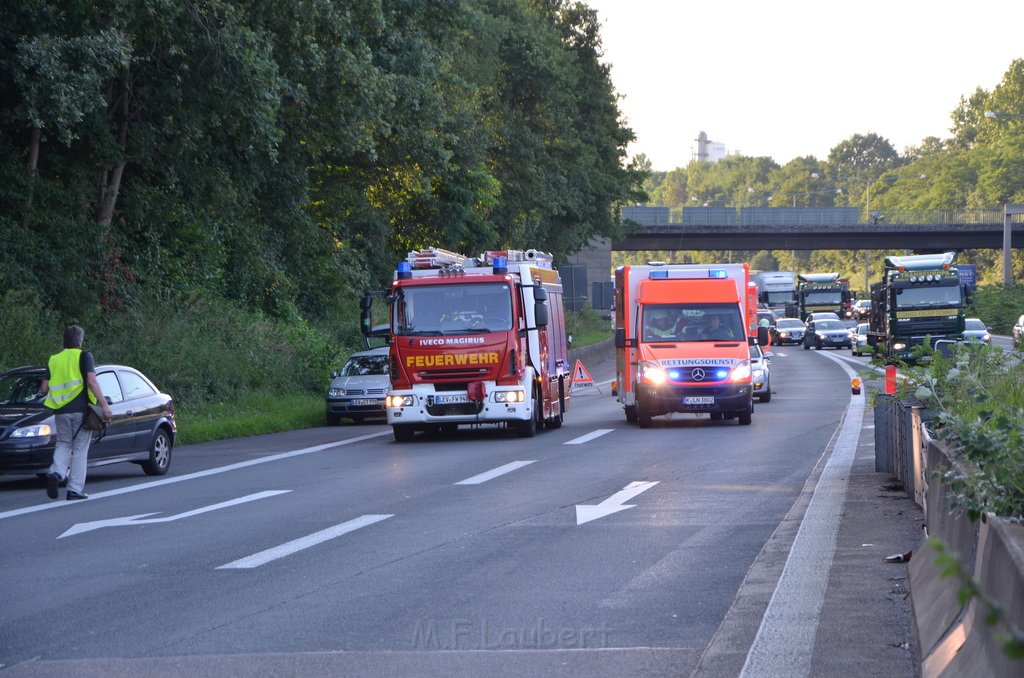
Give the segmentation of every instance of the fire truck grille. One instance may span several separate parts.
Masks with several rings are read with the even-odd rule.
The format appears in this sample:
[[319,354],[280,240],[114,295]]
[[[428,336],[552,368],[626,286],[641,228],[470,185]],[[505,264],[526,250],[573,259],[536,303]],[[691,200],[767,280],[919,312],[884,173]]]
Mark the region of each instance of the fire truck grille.
[[428,405],[426,408],[427,412],[432,416],[461,415],[475,415],[479,414],[483,407],[483,402],[470,402],[466,403],[436,405]]

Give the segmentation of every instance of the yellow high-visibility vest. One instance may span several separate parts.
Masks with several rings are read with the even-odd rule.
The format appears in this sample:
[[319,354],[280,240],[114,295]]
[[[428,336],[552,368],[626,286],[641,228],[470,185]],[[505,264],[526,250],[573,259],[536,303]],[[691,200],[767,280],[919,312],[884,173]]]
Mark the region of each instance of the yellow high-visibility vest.
[[[48,407],[55,410],[64,407],[78,396],[85,387],[85,380],[80,368],[81,349],[65,349],[50,358],[48,364],[50,374],[49,387],[44,403]],[[90,389],[87,394],[90,402],[95,404],[96,400]]]

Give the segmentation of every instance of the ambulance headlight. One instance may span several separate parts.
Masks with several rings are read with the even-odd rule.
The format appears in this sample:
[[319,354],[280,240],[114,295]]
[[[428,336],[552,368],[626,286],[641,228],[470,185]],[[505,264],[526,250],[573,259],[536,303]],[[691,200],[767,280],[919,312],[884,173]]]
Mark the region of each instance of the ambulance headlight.
[[639,369],[641,378],[649,383],[657,385],[664,384],[667,380],[667,375],[665,369],[656,364],[648,362],[640,363]]
[[743,361],[735,366],[731,371],[730,376],[731,381],[736,382],[749,381],[751,378],[752,372],[749,360]]
[[496,403],[516,403],[525,401],[525,392],[522,390],[514,390],[510,391],[496,391],[494,394]]
[[393,408],[410,407],[415,404],[415,397],[412,395],[389,395],[386,399],[386,407]]

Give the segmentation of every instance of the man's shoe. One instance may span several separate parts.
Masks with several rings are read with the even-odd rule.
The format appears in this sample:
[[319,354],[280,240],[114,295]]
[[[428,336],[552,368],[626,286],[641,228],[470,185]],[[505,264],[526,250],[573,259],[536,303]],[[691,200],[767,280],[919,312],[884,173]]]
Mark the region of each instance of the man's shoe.
[[66,497],[67,500],[81,500],[88,499],[89,495],[69,490]]
[[47,480],[47,496],[52,499],[56,499],[58,496],[58,486],[61,479],[57,474],[51,472],[47,474],[46,478]]

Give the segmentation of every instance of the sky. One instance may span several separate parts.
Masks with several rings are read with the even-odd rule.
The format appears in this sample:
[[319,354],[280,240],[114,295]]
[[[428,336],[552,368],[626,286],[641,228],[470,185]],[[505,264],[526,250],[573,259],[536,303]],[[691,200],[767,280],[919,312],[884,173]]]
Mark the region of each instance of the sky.
[[1024,0],[774,0],[582,0],[598,12],[604,51],[625,121],[638,139],[628,149],[629,156],[645,153],[656,170],[669,170],[689,164],[698,134],[704,130],[710,141],[724,143],[727,153],[772,158],[782,166],[794,158],[811,155],[825,161],[831,148],[856,134],[874,133],[888,140],[899,153],[929,137],[949,138],[952,111],[979,87],[991,92],[1002,80],[1012,61],[1024,57],[1024,41],[1018,39],[1024,23]]

